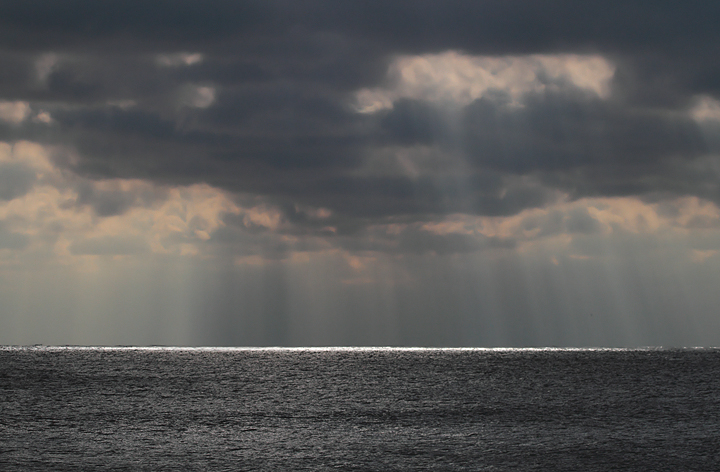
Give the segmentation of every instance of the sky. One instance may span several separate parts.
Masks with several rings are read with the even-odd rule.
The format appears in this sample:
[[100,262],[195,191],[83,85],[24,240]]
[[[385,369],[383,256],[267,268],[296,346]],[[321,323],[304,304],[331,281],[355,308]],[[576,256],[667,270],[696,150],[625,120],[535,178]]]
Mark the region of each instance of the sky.
[[720,2],[519,0],[307,0],[141,0],[0,0],[0,344],[239,346],[400,346],[561,347],[720,346],[720,18]]

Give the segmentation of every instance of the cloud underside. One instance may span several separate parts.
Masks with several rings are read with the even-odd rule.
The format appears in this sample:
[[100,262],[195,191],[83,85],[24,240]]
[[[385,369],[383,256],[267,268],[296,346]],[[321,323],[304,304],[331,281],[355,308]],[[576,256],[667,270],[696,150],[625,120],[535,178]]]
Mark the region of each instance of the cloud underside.
[[720,241],[720,66],[718,60],[720,3],[492,0],[404,1],[151,1],[0,1],[0,296],[2,304],[0,343],[314,345],[692,345],[716,343]]
[[[0,6],[0,142],[40,145],[46,174],[19,158],[8,158],[0,164],[0,203],[32,198],[40,188],[55,188],[58,209],[85,215],[93,226],[106,219],[135,218],[142,212],[162,211],[177,195],[209,187],[219,205],[208,221],[182,219],[186,253],[197,242],[259,241],[273,233],[273,247],[291,250],[300,239],[306,247],[363,247],[393,252],[398,250],[448,252],[517,247],[517,235],[504,239],[486,232],[434,234],[425,226],[461,217],[472,219],[512,218],[582,201],[630,198],[652,205],[682,201],[719,202],[720,69],[716,64],[716,6],[655,5],[651,16],[640,6],[619,2],[587,3],[581,8],[566,2],[416,2],[310,3],[301,7],[283,2],[145,3],[80,1],[62,5],[51,2],[25,2]],[[164,248],[168,231],[151,234],[136,224],[121,242],[117,231],[96,231],[66,242],[63,251],[78,255],[130,255]],[[407,230],[392,241],[374,236],[381,227]],[[29,229],[16,221],[8,227]],[[266,256],[281,250],[262,250]]]

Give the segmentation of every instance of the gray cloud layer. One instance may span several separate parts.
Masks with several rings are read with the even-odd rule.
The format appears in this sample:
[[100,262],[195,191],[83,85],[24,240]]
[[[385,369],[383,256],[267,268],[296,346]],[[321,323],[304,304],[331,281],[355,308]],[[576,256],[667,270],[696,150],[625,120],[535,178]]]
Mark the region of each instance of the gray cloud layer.
[[[78,154],[65,165],[88,178],[137,177],[168,184],[207,183],[239,193],[263,195],[286,210],[286,219],[309,225],[292,212],[296,204],[331,208],[340,233],[389,217],[420,220],[458,211],[483,215],[509,215],[550,202],[556,189],[576,198],[590,196],[692,194],[720,202],[717,180],[693,168],[698,159],[718,148],[685,112],[697,94],[720,97],[720,67],[717,62],[720,7],[710,2],[622,2],[448,1],[287,2],[283,1],[150,2],[120,1],[95,2],[0,2],[0,98],[29,102],[34,110],[49,110],[54,121],[50,126],[28,120],[19,125],[0,122],[0,140],[28,139],[67,146]],[[480,98],[461,109],[459,121],[452,122],[430,101],[399,99],[391,111],[360,115],[350,104],[353,91],[387,84],[386,68],[395,55],[440,52],[451,49],[471,54],[591,53],[603,55],[617,66],[609,99],[601,99],[559,79],[546,78],[546,92],[530,92],[521,98],[525,107],[512,107],[501,93]],[[388,146],[424,146],[463,157],[466,163],[460,183],[439,175],[391,176],[356,172],[373,153]],[[132,205],[134,195],[84,192],[79,203],[92,205],[101,217],[121,213]],[[0,199],[23,192],[24,176],[12,187],[0,181]],[[202,53],[202,60],[182,62],[182,56],[158,62],[158,54]],[[532,176],[535,186],[512,184],[517,176]]]

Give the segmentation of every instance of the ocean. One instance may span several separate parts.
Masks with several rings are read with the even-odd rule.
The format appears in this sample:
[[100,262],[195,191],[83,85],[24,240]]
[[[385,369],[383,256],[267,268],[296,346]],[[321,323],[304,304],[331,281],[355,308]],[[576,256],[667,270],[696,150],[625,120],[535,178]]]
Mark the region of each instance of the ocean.
[[126,470],[131,471],[313,471],[336,470],[359,471],[720,471],[720,349],[663,350],[565,349],[272,349],[98,348],[0,347],[0,471]]

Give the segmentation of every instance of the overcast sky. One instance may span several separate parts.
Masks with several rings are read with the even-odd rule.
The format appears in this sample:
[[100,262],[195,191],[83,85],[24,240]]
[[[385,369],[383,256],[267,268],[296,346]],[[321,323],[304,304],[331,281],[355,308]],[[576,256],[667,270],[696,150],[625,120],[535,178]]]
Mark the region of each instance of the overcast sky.
[[0,0],[0,344],[303,346],[330,345],[467,346],[720,346],[720,2],[473,0],[416,1],[156,0]]

